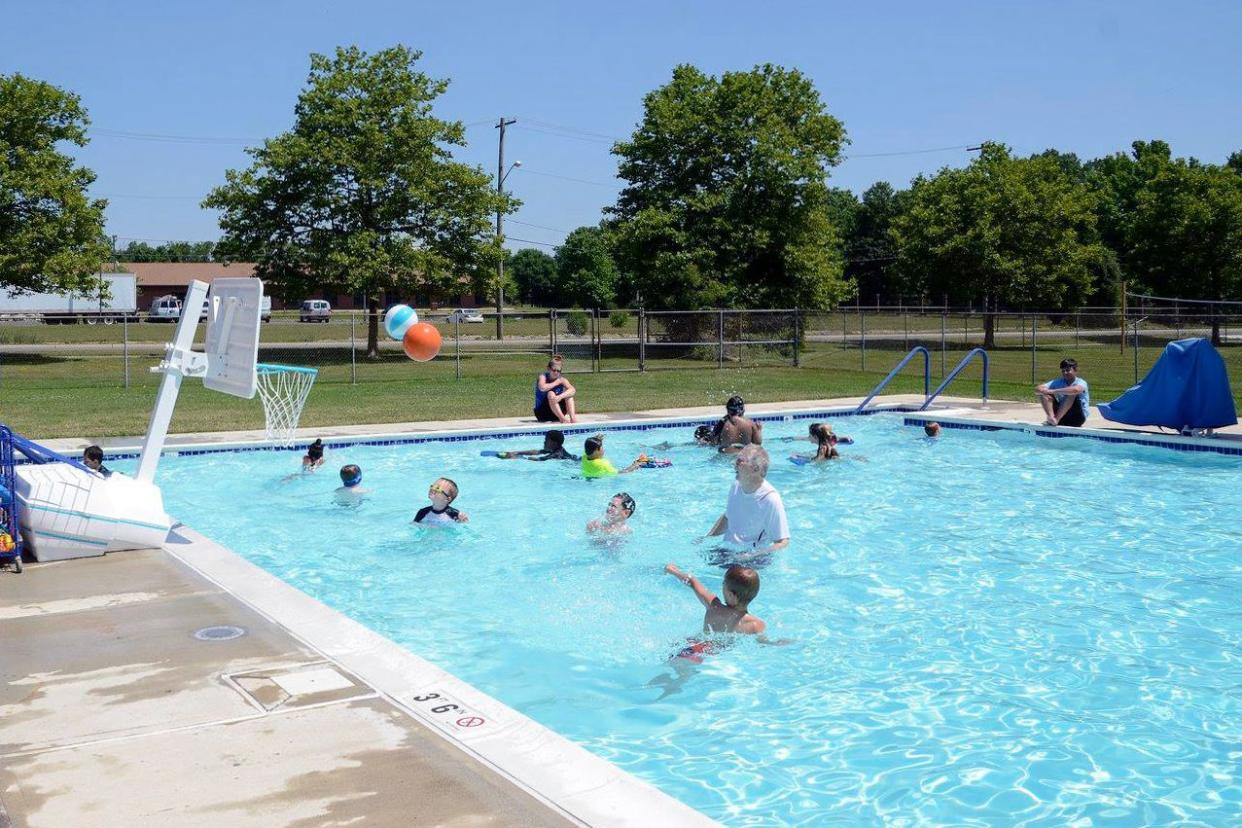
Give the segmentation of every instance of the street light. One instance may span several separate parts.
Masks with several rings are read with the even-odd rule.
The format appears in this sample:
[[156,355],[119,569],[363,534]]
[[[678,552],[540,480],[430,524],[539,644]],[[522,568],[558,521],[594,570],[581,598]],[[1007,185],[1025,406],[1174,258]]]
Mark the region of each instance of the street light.
[[[499,130],[497,178],[497,195],[502,197],[504,183],[510,173],[516,168],[522,166],[520,161],[514,162],[506,171],[504,159],[504,143],[506,127],[515,123],[517,119],[505,119],[502,115],[495,127]],[[504,253],[502,248],[497,268],[498,278],[496,298],[496,332],[497,340],[503,339],[503,315]],[[503,204],[498,201],[496,219],[496,233],[498,241],[503,238]]]
[[[503,339],[503,313],[504,291],[504,252],[502,249],[501,256],[498,262],[498,277],[496,306],[497,314],[497,339]],[[503,185],[513,170],[522,166],[522,162],[518,159],[498,179],[497,189],[498,195],[503,195]],[[498,239],[503,237],[503,208],[498,206],[496,218],[496,232]]]

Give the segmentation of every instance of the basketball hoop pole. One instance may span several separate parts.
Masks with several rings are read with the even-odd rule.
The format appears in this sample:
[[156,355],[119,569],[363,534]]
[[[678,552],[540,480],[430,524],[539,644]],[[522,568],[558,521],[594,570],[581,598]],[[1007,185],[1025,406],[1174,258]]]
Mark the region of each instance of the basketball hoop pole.
[[207,300],[208,283],[193,279],[187,292],[173,342],[166,344],[165,356],[160,365],[151,369],[152,373],[162,373],[158,394],[143,443],[136,479],[153,484],[157,466],[167,434],[183,377],[206,374],[207,362],[205,354],[193,352],[192,346],[199,319]]

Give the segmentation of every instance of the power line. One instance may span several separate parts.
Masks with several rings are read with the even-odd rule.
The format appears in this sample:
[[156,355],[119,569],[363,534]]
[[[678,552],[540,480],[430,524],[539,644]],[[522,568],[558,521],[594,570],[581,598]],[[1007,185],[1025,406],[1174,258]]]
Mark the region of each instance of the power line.
[[526,125],[522,125],[523,129],[550,136],[575,140],[596,144],[611,144],[615,142],[611,139],[603,139],[599,138],[553,131],[534,126]]
[[541,229],[564,234],[568,234],[570,231],[558,228],[521,221],[511,218],[506,220],[511,223],[539,229]]
[[505,236],[506,241],[515,241],[553,248],[557,247],[560,245],[549,243],[526,239],[513,236]]
[[522,120],[525,123],[570,133],[576,133],[585,136],[614,141],[622,141],[627,139],[610,134],[561,125],[528,117],[523,116]]
[[156,142],[222,145],[239,145],[259,143],[262,139],[178,135],[135,132],[102,128],[95,128],[90,131],[90,135],[102,137]]
[[874,153],[856,153],[843,156],[843,160],[859,158],[870,158],[904,156],[934,153],[969,149],[969,145],[955,145],[951,146],[903,151],[898,151]]
[[617,183],[608,183],[577,178],[550,173],[532,170],[524,166],[522,169],[522,174],[529,174],[565,180],[585,184],[613,188],[618,187]]

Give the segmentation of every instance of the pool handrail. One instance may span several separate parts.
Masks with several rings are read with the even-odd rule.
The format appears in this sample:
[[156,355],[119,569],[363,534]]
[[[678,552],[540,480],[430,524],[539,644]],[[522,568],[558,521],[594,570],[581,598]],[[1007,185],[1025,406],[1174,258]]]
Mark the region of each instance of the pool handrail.
[[927,396],[930,388],[930,370],[931,358],[929,350],[923,346],[915,346],[905,356],[856,408],[855,413],[861,413],[866,407],[895,377],[909,362],[916,354],[921,353],[924,359],[924,395]]
[[987,409],[989,385],[989,356],[984,348],[975,348],[968,352],[953,370],[949,373],[938,387],[929,395],[918,410],[924,412],[930,405],[976,356],[981,357],[983,369],[982,386],[982,407]]

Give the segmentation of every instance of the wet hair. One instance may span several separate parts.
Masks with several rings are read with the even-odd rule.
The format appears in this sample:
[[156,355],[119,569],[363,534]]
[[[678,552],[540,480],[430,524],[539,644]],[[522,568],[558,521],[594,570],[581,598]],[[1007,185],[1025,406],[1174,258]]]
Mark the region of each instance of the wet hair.
[[603,445],[603,435],[597,435],[586,439],[584,443],[584,451],[588,456],[602,449]]
[[451,504],[459,495],[460,491],[458,484],[450,478],[442,477],[438,479],[448,483],[452,488],[452,494],[448,499]]
[[827,445],[831,445],[836,442],[836,436],[833,432],[830,427],[822,423],[815,423],[810,426],[809,431],[811,436],[815,438],[820,447]]
[[83,459],[93,462],[102,462],[104,458],[104,453],[101,447],[97,445],[91,445],[86,448],[83,453]]
[[740,603],[747,604],[758,594],[760,587],[760,579],[756,570],[734,564],[726,570],[723,581],[725,586],[729,588],[737,597]]
[[1077,361],[1071,358],[1065,358],[1060,363],[1060,370],[1072,369],[1070,368],[1077,370],[1078,366]]
[[551,429],[545,433],[545,443],[551,443],[557,450],[563,447],[565,436],[563,432],[557,429]]
[[701,425],[695,428],[694,437],[696,441],[709,442],[713,442],[715,435],[714,427],[710,425]]
[[340,478],[343,484],[347,487],[352,487],[357,485],[361,482],[362,476],[362,470],[357,464],[349,464],[344,466],[340,470]]
[[734,395],[726,403],[726,410],[729,415],[743,415],[745,408],[745,404],[742,396]]
[[766,477],[770,462],[769,454],[760,446],[754,444],[750,444],[742,448],[740,452],[736,455],[738,463],[747,465]]
[[306,456],[313,460],[318,460],[323,457],[324,447],[321,439],[317,439],[307,447]]
[[938,435],[941,429],[939,422],[927,422],[924,426],[924,431],[927,436],[932,437]]
[[625,492],[619,492],[613,496],[613,499],[620,499],[622,508],[626,509],[630,514],[632,516],[636,509],[636,504],[632,496]]

